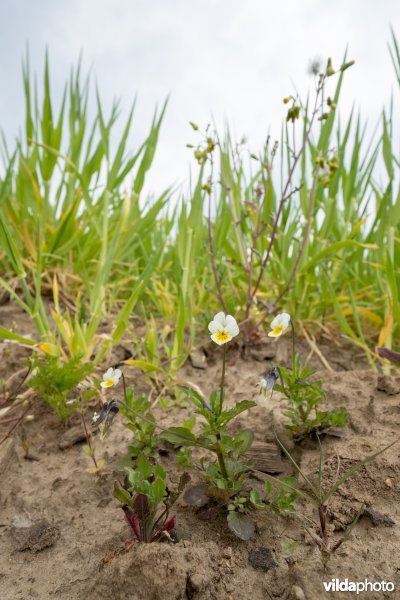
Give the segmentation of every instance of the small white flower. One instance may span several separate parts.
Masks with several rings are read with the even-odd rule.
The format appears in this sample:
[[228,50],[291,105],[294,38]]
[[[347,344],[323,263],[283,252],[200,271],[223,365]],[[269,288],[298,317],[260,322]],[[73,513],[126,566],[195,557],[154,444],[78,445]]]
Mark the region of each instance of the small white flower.
[[92,417],[92,422],[95,423],[96,423],[99,418],[100,415],[96,412],[95,412]]
[[109,368],[103,376],[103,380],[100,384],[102,388],[106,388],[111,387],[114,385],[117,385],[122,375],[122,370],[118,369]]
[[290,315],[287,313],[279,313],[273,320],[270,325],[272,330],[268,334],[269,337],[279,337],[284,334],[289,326],[291,319]]
[[215,315],[213,321],[209,322],[208,328],[211,334],[211,339],[220,346],[232,340],[232,338],[239,334],[239,328],[236,321],[233,316],[227,314],[226,316],[224,312],[220,312]]

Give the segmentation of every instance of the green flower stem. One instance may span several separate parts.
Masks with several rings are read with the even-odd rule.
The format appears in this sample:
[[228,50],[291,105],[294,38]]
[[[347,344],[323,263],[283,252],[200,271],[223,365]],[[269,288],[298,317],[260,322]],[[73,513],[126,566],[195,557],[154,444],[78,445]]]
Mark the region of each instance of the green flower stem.
[[[221,436],[219,432],[215,433],[217,438],[216,451],[217,456],[221,472],[224,478],[224,479],[228,481],[228,475],[225,463],[223,454],[221,450],[220,444]],[[220,396],[219,411],[219,415],[221,414],[223,406],[224,398],[225,374],[226,370],[226,344],[224,344],[223,349],[223,358],[221,379]]]
[[292,335],[292,372],[294,375],[295,371],[295,359],[296,355],[295,344],[296,340],[295,337],[295,330],[293,321],[292,319],[290,320]]
[[223,454],[221,451],[219,442],[221,439],[220,433],[217,433],[216,436],[218,441],[216,445],[216,452],[221,473],[223,477],[227,482],[229,479],[224,459]]
[[226,367],[226,344],[224,344],[223,349],[223,356],[222,371],[221,378],[220,393],[219,414],[221,414],[223,406],[224,398],[225,375]]
[[285,387],[284,380],[282,376],[281,368],[277,367],[278,369],[279,376],[282,389],[287,398],[289,398],[289,394],[286,389]]
[[122,373],[123,390],[124,396],[124,400],[125,404],[127,400],[127,393],[126,382],[125,377],[123,371]]

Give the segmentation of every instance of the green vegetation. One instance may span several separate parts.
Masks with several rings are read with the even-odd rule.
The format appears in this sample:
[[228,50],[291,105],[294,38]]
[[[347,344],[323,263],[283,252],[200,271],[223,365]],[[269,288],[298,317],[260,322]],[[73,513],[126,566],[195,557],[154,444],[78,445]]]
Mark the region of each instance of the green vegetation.
[[[64,363],[74,357],[99,364],[136,317],[146,324],[145,345],[130,331],[139,353],[132,364],[155,374],[174,375],[198,340],[197,334],[215,311],[223,309],[245,323],[245,339],[250,343],[255,332],[282,304],[309,331],[339,332],[365,350],[372,365],[376,362],[375,344],[391,348],[399,338],[400,308],[400,195],[398,187],[399,161],[393,143],[394,106],[383,110],[378,130],[372,140],[367,139],[361,116],[352,112],[345,123],[339,119],[340,95],[345,77],[351,77],[352,62],[345,60],[336,70],[331,62],[315,71],[316,92],[305,103],[298,97],[285,98],[287,116],[279,143],[269,139],[259,153],[254,154],[243,144],[235,144],[228,133],[223,137],[192,124],[193,150],[200,167],[190,197],[180,199],[172,188],[150,201],[141,194],[151,169],[166,105],[156,110],[146,138],[130,151],[134,106],[127,117],[119,142],[110,143],[119,114],[117,101],[108,116],[104,114],[100,91],[96,90],[97,111],[92,122],[88,116],[89,80],[83,80],[79,64],[67,83],[60,107],[56,108],[51,96],[49,60],[46,56],[42,93],[33,93],[28,60],[23,67],[26,112],[25,127],[15,149],[2,148],[3,166],[0,177],[0,285],[32,319],[37,332],[34,340],[23,339]],[[391,54],[397,76],[400,70],[400,53],[393,34]],[[0,329],[1,338],[20,340],[19,332]]]

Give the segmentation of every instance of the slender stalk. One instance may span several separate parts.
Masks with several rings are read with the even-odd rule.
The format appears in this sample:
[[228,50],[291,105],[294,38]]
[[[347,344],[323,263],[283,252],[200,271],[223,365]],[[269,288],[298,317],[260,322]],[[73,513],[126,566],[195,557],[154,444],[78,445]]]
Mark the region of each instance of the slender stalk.
[[220,396],[219,415],[221,412],[223,407],[224,397],[225,378],[226,366],[226,344],[224,344],[223,349],[222,373],[221,376],[220,392]]
[[[218,442],[216,452],[221,472],[225,480],[228,481],[229,477],[227,472],[225,463],[224,458],[222,453],[219,449],[219,444]],[[220,435],[218,432],[217,437],[217,439],[220,439]]]
[[291,318],[290,322],[291,326],[292,338],[292,371],[294,375],[295,369],[295,363],[296,351],[295,347],[296,341],[295,336],[295,330],[292,318]]
[[289,395],[285,387],[284,380],[282,376],[281,369],[278,367],[277,367],[279,375],[281,386],[286,397],[289,397]]
[[226,304],[223,296],[221,282],[218,272],[215,257],[213,234],[212,230],[211,207],[212,186],[213,178],[213,171],[214,165],[212,155],[210,157],[211,170],[210,179],[210,190],[208,194],[208,213],[207,217],[208,227],[208,234],[209,250],[211,262],[211,266],[213,274],[216,287],[216,294],[220,302],[224,312],[228,312]]
[[259,287],[269,260],[274,243],[279,221],[285,202],[291,194],[289,192],[296,168],[309,140],[313,125],[318,109],[318,105],[319,99],[323,85],[323,80],[317,89],[313,111],[310,118],[309,125],[305,133],[302,144],[298,152],[295,156],[289,172],[287,180],[279,203],[278,210],[275,217],[272,229],[271,235],[266,254],[261,266],[258,278],[252,292],[251,299],[253,299]]
[[310,201],[308,215],[306,224],[305,224],[301,246],[297,254],[295,262],[291,272],[283,289],[279,294],[277,298],[274,300],[271,308],[277,306],[280,301],[284,296],[289,289],[292,283],[298,269],[299,264],[305,249],[309,236],[310,230],[314,209],[314,204],[317,187],[318,177],[319,173],[319,169],[317,169],[314,178],[310,196]]
[[90,440],[90,435],[88,431],[87,427],[83,413],[83,408],[81,408],[81,418],[85,434],[87,444],[90,450],[90,455],[92,459],[96,469],[98,469],[98,465],[95,456],[94,448],[93,447]]
[[[226,344],[224,344],[223,349],[223,360],[222,365],[221,384],[220,393],[219,414],[221,414],[223,406],[224,398],[225,375],[226,369]],[[221,472],[225,480],[229,479],[224,459],[223,453],[221,452],[220,445],[221,436],[219,432],[217,432],[216,437],[217,437],[216,452]]]
[[31,409],[31,408],[30,404],[29,404],[17,421],[5,435],[0,441],[0,446],[10,437],[13,432],[17,427],[23,420],[25,416]]

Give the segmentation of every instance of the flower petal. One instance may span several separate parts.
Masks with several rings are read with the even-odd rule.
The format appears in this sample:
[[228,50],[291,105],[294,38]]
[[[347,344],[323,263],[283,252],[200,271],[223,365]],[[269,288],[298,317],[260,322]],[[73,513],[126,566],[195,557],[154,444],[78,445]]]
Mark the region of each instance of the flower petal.
[[226,315],[226,329],[230,334],[233,338],[234,337],[239,334],[239,328],[236,321],[234,317],[230,315]]
[[287,329],[288,325],[289,326],[291,319],[290,315],[287,313],[282,313],[279,315],[281,319],[281,323],[284,327],[284,329]]
[[225,313],[223,312],[218,312],[214,317],[213,321],[223,326],[224,327],[226,323]]
[[103,380],[107,380],[111,378],[112,378],[114,370],[110,367],[104,374],[103,376]]
[[115,368],[113,377],[117,379],[117,381],[121,378],[122,374],[122,371],[120,369],[116,369]]
[[288,327],[290,323],[291,318],[289,314],[287,313],[279,313],[273,320],[270,325],[271,329],[275,329],[280,326],[282,326],[285,331]]
[[215,333],[217,331],[221,328],[221,325],[217,323],[214,320],[209,323],[208,328],[211,333]]

